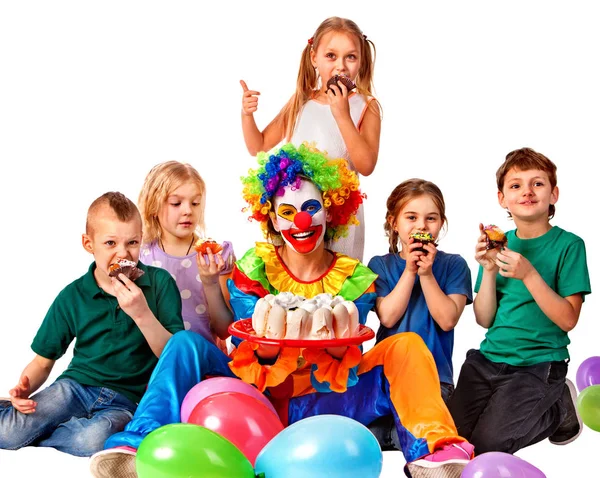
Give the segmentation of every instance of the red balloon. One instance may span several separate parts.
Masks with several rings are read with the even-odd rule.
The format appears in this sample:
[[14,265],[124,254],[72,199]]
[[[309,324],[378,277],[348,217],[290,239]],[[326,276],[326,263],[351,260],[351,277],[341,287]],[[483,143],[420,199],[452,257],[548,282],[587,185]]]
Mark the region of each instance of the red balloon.
[[284,429],[283,423],[262,402],[251,396],[236,392],[224,392],[211,395],[200,401],[189,416],[188,423],[200,425],[219,434],[233,443],[246,457],[253,465],[258,454],[271,439]]

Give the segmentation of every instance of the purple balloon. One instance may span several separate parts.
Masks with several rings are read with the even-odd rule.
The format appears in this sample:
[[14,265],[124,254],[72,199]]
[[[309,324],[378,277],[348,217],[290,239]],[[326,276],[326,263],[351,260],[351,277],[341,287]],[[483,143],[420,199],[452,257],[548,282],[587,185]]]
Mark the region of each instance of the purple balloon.
[[591,385],[600,385],[600,356],[593,356],[582,362],[578,369],[576,377],[576,382],[579,392]]
[[500,452],[488,452],[477,456],[467,464],[462,473],[460,478],[546,478],[545,474],[537,468],[526,461],[513,455]]
[[186,395],[182,403],[181,410],[181,422],[187,423],[190,415],[197,404],[205,398],[217,393],[226,392],[235,392],[245,394],[257,399],[271,410],[278,417],[276,410],[266,396],[253,386],[245,382],[240,379],[228,377],[214,377],[202,381],[193,387]]

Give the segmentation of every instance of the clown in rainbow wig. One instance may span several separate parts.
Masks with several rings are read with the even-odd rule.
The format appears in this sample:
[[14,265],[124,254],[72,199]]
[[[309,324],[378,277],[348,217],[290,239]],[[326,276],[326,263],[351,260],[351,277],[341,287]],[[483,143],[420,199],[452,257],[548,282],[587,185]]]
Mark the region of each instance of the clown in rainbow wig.
[[[473,453],[473,447],[458,435],[451,416],[442,400],[435,362],[426,345],[416,333],[402,333],[389,337],[364,354],[358,346],[323,349],[264,346],[234,338],[235,349],[229,357],[200,335],[184,330],[176,334],[167,343],[133,419],[124,431],[109,438],[104,451],[91,458],[92,474],[97,477],[127,477],[124,471],[135,472],[135,451],[145,436],[159,426],[180,421],[180,408],[185,395],[194,385],[208,376],[237,377],[255,386],[270,398],[285,425],[319,414],[338,414],[352,418],[366,425],[385,415],[393,415],[402,450],[407,462],[406,476],[421,477],[458,478]],[[268,294],[289,292],[308,299],[325,292],[355,302],[362,325],[375,301],[374,282],[377,276],[358,261],[327,249],[324,241],[342,236],[356,223],[355,214],[364,196],[360,193],[356,176],[343,161],[331,161],[322,153],[306,145],[286,145],[271,154],[258,154],[259,167],[243,178],[243,195],[251,217],[260,223],[270,242],[259,242],[236,263],[228,285],[234,320],[252,317],[257,301]]]

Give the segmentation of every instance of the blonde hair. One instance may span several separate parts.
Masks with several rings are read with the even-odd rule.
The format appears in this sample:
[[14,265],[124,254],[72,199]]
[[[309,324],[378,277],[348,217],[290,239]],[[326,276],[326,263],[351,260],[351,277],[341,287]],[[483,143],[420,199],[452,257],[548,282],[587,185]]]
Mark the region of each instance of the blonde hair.
[[389,253],[399,253],[398,247],[399,235],[394,229],[391,223],[397,216],[405,205],[410,201],[418,197],[425,195],[430,196],[439,211],[440,217],[445,227],[447,223],[447,219],[445,213],[445,202],[441,191],[438,186],[431,182],[423,179],[414,178],[405,181],[395,187],[387,200],[387,204],[386,220],[384,224],[384,228],[386,235],[389,239]]
[[357,93],[367,96],[373,96],[373,76],[376,51],[374,43],[365,36],[356,23],[348,19],[337,17],[329,17],[321,23],[302,52],[297,80],[296,92],[283,109],[282,116],[285,135],[288,141],[293,134],[298,114],[306,102],[311,99],[314,92],[318,86],[318,77],[311,61],[311,50],[316,51],[323,36],[330,32],[340,32],[354,35],[358,40],[360,48],[360,64],[356,82]]
[[204,181],[196,169],[188,164],[175,161],[169,161],[154,166],[146,177],[138,201],[143,224],[144,243],[148,244],[162,237],[162,229],[158,217],[159,212],[166,202],[170,194],[185,183],[192,182],[199,188],[201,199],[199,220],[195,231],[198,236],[204,236],[204,216],[206,187]]

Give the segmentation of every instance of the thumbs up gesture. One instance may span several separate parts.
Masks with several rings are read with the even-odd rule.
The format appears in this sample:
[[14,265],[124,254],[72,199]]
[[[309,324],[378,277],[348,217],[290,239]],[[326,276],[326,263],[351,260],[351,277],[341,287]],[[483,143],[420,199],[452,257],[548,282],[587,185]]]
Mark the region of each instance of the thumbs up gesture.
[[240,80],[240,83],[243,89],[242,106],[242,113],[247,116],[251,116],[255,112],[257,111],[258,103],[258,95],[260,95],[260,92],[253,90],[249,90],[244,80]]

